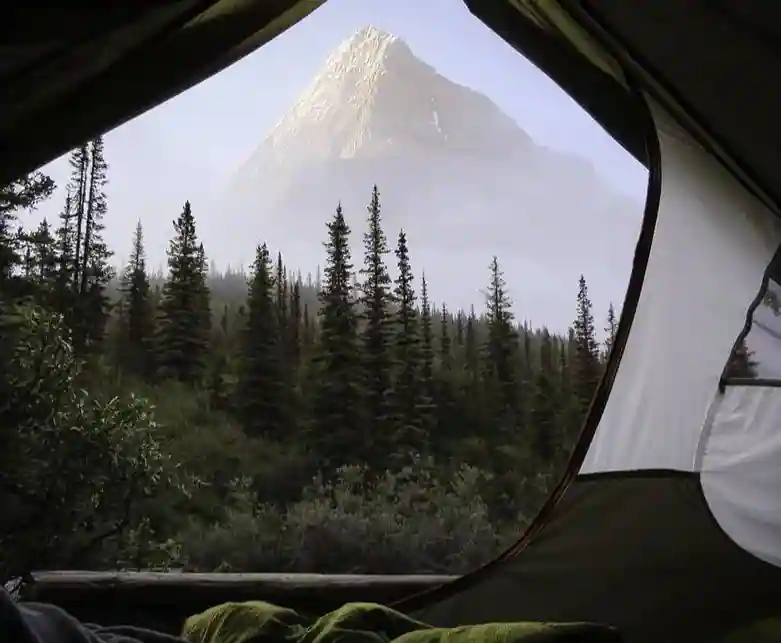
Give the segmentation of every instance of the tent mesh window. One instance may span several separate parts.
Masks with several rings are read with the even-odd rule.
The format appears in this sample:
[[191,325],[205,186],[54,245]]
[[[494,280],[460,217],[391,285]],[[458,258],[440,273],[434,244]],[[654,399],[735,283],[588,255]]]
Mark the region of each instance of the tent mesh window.
[[735,342],[722,376],[722,388],[728,386],[764,386],[781,387],[781,249],[778,250],[765,275],[761,288],[748,310],[746,324]]

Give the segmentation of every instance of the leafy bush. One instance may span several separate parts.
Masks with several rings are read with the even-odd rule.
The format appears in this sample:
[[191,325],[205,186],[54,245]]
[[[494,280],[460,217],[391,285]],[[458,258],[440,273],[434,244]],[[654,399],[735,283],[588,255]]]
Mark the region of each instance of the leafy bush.
[[465,465],[452,473],[448,480],[433,474],[433,464],[424,462],[396,473],[387,472],[377,480],[370,478],[363,467],[349,466],[339,469],[336,481],[328,483],[316,477],[301,499],[284,509],[257,501],[247,482],[237,484],[234,505],[224,522],[205,525],[194,521],[178,536],[186,567],[193,570],[318,572],[327,573],[462,573],[488,560],[518,535],[515,528],[499,534],[490,522],[487,508],[477,492],[485,474]]
[[176,487],[176,469],[156,437],[157,427],[145,401],[132,395],[125,399],[96,397],[77,385],[83,367],[75,358],[60,320],[36,307],[0,302],[0,333],[3,356],[0,377],[0,507],[0,582],[25,575],[33,569],[112,565],[123,550],[124,543],[142,523],[143,501],[170,487]]

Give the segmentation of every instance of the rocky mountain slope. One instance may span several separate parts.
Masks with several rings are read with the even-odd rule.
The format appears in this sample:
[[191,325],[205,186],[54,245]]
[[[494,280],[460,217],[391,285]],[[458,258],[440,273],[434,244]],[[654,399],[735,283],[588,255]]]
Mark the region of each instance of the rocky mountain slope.
[[392,244],[401,226],[407,231],[415,269],[426,272],[433,296],[453,307],[479,304],[491,255],[499,255],[519,316],[558,327],[570,321],[578,275],[585,272],[597,307],[623,298],[643,207],[605,184],[588,162],[541,147],[486,96],[448,80],[415,56],[405,42],[379,29],[367,26],[340,45],[296,103],[238,171],[207,236],[211,246],[225,242],[248,262],[255,239],[265,239],[273,249],[281,249],[290,265],[313,271],[323,260],[325,222],[340,201],[354,231],[355,265],[361,264],[361,241],[366,205],[373,184],[380,186],[386,231]]

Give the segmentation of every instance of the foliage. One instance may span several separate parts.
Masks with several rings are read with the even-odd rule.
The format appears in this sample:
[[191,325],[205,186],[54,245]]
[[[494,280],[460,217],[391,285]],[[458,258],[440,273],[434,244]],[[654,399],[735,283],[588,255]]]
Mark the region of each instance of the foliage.
[[0,420],[3,430],[0,448],[0,493],[3,509],[0,525],[0,580],[21,576],[35,566],[51,568],[109,563],[101,551],[109,541],[117,556],[128,544],[132,528],[140,524],[141,503],[162,489],[175,485],[175,466],[156,437],[157,427],[146,403],[135,395],[125,399],[97,397],[78,385],[81,368],[68,341],[60,319],[34,306],[4,304],[2,314],[3,354],[8,357],[3,363]]
[[480,564],[510,542],[516,532],[499,533],[489,521],[487,506],[479,496],[479,485],[485,475],[467,464],[449,473],[446,480],[432,462],[420,462],[394,473],[386,472],[380,477],[369,476],[366,468],[355,465],[340,467],[333,483],[318,477],[305,490],[302,498],[281,511],[267,504],[257,504],[249,491],[239,497],[226,522],[207,525],[193,521],[179,537],[187,554],[186,565],[193,570],[260,571],[271,569],[290,572],[353,573],[460,573]]
[[[514,540],[560,476],[609,351],[597,343],[585,277],[579,278],[576,319],[567,337],[516,323],[498,257],[490,262],[484,312],[450,310],[431,301],[424,272],[416,273],[405,232],[394,230],[395,249],[387,244],[376,185],[371,194],[361,270],[354,269],[349,224],[340,206],[327,223],[323,276],[302,278],[259,239],[253,273],[210,271],[189,201],[174,222],[165,275],[147,270],[141,225],[136,227],[126,268],[116,280],[100,231],[110,211],[104,189],[109,177],[101,138],[74,149],[68,193],[57,228],[15,229],[18,213],[48,195],[51,181],[36,174],[0,190],[0,281],[2,342],[0,477],[0,576],[7,578],[45,567],[142,568],[176,565],[198,570],[423,573],[460,573],[486,561]],[[393,283],[385,262],[393,249],[399,275]],[[618,315],[611,305],[607,322],[612,343]]]

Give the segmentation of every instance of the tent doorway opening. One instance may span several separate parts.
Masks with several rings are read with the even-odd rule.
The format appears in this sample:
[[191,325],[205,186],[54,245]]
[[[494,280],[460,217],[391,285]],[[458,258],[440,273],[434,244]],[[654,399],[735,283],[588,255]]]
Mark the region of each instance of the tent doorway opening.
[[[339,572],[361,570],[458,574],[459,579],[395,604],[436,624],[517,620],[591,620],[615,625],[633,640],[703,640],[775,613],[781,522],[772,490],[776,487],[774,324],[777,251],[781,241],[774,120],[781,98],[774,89],[759,103],[743,69],[777,70],[778,52],[767,39],[776,27],[756,28],[759,2],[736,10],[687,2],[687,12],[607,1],[461,3],[525,57],[520,75],[542,84],[530,61],[572,99],[547,129],[539,110],[536,135],[524,130],[512,96],[487,96],[503,82],[473,71],[487,32],[453,18],[451,30],[470,29],[471,51],[434,32],[430,42],[374,25],[361,25],[307,74],[304,65],[269,78],[280,91],[280,119],[255,138],[249,131],[250,93],[230,86],[253,57],[121,128],[103,134],[205,79],[267,42],[276,69],[299,32],[301,50],[326,47],[317,20],[339,22],[339,2],[231,3],[226,0],[138,12],[63,14],[42,25],[20,10],[14,53],[2,77],[10,98],[0,109],[3,167],[3,284],[8,343],[9,420],[22,427],[5,451],[11,473],[3,540],[15,552],[3,562],[7,578],[79,558],[86,567],[164,567]],[[611,178],[561,150],[563,126],[585,111],[644,181],[635,217],[618,215],[633,201]],[[114,139],[129,150],[154,140],[168,117],[177,143],[126,164],[110,155]],[[207,115],[208,91],[236,107],[226,128],[239,144],[196,124]],[[125,251],[112,242],[111,211],[124,201]],[[245,145],[244,160],[222,176],[213,163]],[[36,205],[37,223],[16,232],[17,213]],[[64,19],[75,26],[55,48],[51,28]],[[719,34],[732,45],[733,59],[716,61]],[[725,596],[724,585],[745,589],[745,601]],[[552,294],[571,288],[570,312]],[[579,252],[595,261],[593,270],[579,267]],[[618,283],[606,275],[624,266]]]

